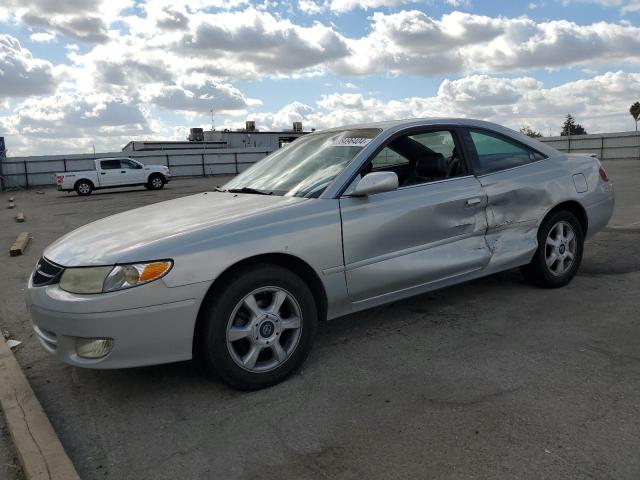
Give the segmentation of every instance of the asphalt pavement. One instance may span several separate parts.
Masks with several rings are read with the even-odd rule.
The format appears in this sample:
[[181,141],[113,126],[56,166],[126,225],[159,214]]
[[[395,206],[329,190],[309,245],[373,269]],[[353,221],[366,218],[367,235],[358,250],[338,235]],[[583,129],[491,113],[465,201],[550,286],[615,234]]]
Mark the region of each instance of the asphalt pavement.
[[[317,343],[302,371],[281,385],[254,393],[239,393],[202,374],[190,362],[118,371],[81,370],[57,362],[41,349],[31,331],[22,296],[28,276],[44,247],[64,232],[88,222],[133,207],[206,190],[224,181],[216,178],[175,180],[159,193],[138,189],[103,191],[86,198],[45,189],[0,194],[0,203],[12,195],[28,220],[23,224],[13,223],[11,210],[0,208],[1,240],[7,248],[20,231],[29,230],[34,237],[24,256],[2,260],[0,326],[23,342],[16,354],[82,479],[226,479],[427,478],[450,479],[636,479],[640,478],[640,206],[640,161],[604,164],[616,188],[618,202],[610,227],[587,243],[582,267],[571,285],[557,290],[537,289],[526,284],[517,269],[328,322],[320,328]],[[0,451],[5,450],[6,436],[0,434]],[[0,463],[10,459],[0,452]]]

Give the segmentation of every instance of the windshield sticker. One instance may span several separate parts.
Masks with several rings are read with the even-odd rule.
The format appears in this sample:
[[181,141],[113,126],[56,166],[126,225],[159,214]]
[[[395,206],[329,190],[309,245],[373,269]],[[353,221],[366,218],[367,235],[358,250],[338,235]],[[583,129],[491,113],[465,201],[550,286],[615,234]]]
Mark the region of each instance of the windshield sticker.
[[340,137],[333,140],[332,146],[350,146],[363,147],[367,145],[371,140],[370,138],[358,137]]

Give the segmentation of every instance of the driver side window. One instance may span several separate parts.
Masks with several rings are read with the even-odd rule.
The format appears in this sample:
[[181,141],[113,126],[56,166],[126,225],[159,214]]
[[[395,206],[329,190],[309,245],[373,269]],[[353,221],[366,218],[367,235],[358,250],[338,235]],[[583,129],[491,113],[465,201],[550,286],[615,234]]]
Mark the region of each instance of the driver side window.
[[468,171],[457,146],[453,134],[450,130],[440,130],[405,135],[393,140],[374,157],[363,169],[360,174],[364,175],[372,171],[391,171],[397,174],[400,186],[407,186],[414,185],[467,175]]

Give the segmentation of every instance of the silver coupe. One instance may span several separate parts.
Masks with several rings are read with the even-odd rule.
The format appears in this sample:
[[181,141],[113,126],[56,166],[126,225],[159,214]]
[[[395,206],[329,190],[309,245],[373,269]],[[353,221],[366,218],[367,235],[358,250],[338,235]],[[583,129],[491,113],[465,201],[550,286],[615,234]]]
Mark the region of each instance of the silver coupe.
[[554,288],[568,284],[580,266],[584,241],[606,226],[614,206],[614,191],[600,162],[591,156],[563,154],[545,144],[493,123],[463,119],[419,119],[341,127],[309,134],[276,151],[227,183],[223,188],[135,209],[91,223],[60,238],[46,249],[29,281],[26,300],[37,336],[46,350],[74,366],[97,368],[131,367],[197,358],[226,383],[240,389],[259,389],[282,381],[301,365],[311,349],[318,322],[520,266],[525,278],[539,287]]

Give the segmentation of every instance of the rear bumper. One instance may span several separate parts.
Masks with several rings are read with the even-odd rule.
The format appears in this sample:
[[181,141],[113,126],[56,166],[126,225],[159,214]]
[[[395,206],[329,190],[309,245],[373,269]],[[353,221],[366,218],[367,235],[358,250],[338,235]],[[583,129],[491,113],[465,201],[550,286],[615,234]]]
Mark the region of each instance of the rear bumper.
[[590,238],[598,232],[602,230],[606,227],[612,216],[615,204],[615,198],[613,186],[611,183],[607,183],[600,186],[601,194],[596,201],[590,204],[586,205],[586,209],[588,221],[588,230],[585,238]]
[[[36,335],[44,349],[62,361],[74,366],[101,369],[133,367],[187,360],[192,357],[192,345],[194,328],[200,305],[208,287],[207,282],[172,288],[166,287],[161,280],[146,286],[154,288],[144,291],[144,286],[112,294],[88,295],[73,295],[63,291],[56,285],[41,287],[33,287],[30,281],[26,296],[26,301]],[[78,338],[105,338],[114,340],[109,354],[97,359],[83,358],[77,354],[76,343]],[[137,301],[128,297],[137,296],[152,304],[131,308]]]

